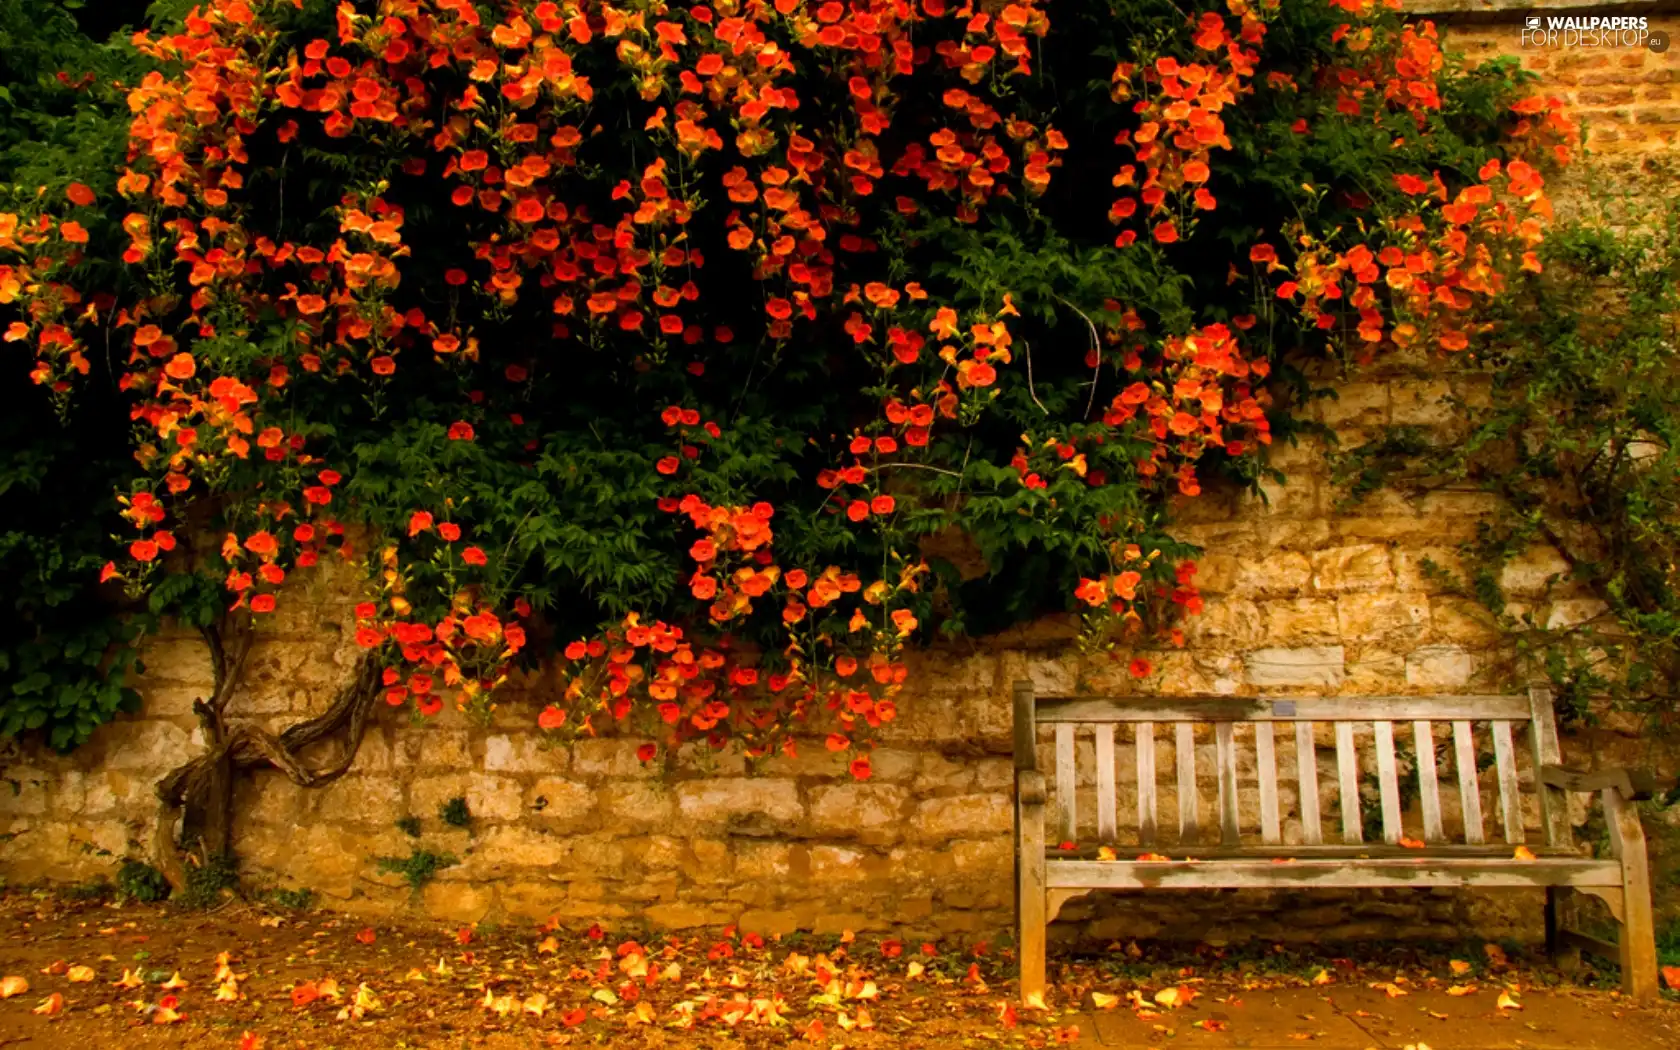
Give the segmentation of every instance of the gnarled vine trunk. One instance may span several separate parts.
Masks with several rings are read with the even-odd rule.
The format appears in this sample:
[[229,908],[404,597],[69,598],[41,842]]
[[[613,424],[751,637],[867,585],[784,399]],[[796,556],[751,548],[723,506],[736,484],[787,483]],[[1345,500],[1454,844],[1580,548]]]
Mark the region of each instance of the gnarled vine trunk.
[[[356,757],[379,690],[378,666],[365,655],[325,711],[274,734],[252,723],[228,723],[227,704],[239,687],[252,640],[249,631],[230,630],[223,624],[202,629],[212,657],[213,687],[211,696],[193,703],[206,737],[206,751],[162,777],[156,788],[160,803],[154,846],[156,864],[178,893],[188,885],[183,848],[195,849],[199,863],[232,852],[234,833],[233,797],[239,773],[256,768],[277,768],[295,784],[309,788],[323,786],[346,774]],[[316,765],[302,755],[310,746],[336,737],[340,742],[337,757]]]

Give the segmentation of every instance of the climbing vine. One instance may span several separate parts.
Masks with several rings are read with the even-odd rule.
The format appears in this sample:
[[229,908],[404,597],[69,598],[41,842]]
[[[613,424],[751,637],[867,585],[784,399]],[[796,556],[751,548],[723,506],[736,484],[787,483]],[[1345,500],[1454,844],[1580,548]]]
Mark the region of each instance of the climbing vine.
[[[1168,508],[1217,478],[1258,479],[1266,446],[1297,427],[1274,399],[1313,356],[1464,350],[1481,311],[1532,258],[1547,212],[1541,169],[1568,159],[1569,125],[1508,66],[1461,69],[1442,54],[1434,27],[1361,0],[981,4],[934,0],[722,0],[689,6],[568,0],[215,0],[155,6],[150,26],[110,45],[130,69],[92,85],[68,68],[55,103],[119,129],[96,157],[86,141],[28,187],[13,163],[0,222],[0,301],[17,397],[52,410],[66,434],[98,408],[112,457],[132,464],[94,511],[115,539],[78,541],[88,580],[166,613],[191,603],[216,652],[217,694],[201,705],[212,748],[163,786],[166,807],[227,798],[231,770],[265,764],[318,784],[349,765],[309,766],[299,748],[347,730],[350,755],[374,706],[487,713],[515,665],[553,659],[559,684],[531,718],[561,738],[631,720],[657,748],[690,739],[769,755],[814,732],[866,778],[873,732],[896,716],[913,643],[990,630],[1060,607],[1084,613],[1088,640],[1150,676],[1149,648],[1180,643],[1175,617],[1200,609],[1192,550],[1168,534]],[[276,736],[224,717],[250,630],[288,600],[287,582],[331,560],[366,567],[355,615],[361,669],[326,714]]]

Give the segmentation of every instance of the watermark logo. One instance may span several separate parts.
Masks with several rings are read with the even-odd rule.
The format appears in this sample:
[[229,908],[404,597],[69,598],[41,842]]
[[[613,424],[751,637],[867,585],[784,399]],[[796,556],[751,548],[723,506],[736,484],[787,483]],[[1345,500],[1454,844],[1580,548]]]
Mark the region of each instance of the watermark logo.
[[1527,16],[1521,31],[1521,46],[1525,49],[1586,48],[1646,49],[1659,54],[1667,50],[1670,42],[1667,32],[1650,29],[1648,17],[1642,16]]

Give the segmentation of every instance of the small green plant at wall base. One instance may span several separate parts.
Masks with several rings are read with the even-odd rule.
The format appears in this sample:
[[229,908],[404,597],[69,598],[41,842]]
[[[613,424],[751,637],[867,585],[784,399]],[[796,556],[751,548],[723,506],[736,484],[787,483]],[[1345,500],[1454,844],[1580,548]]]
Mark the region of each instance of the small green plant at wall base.
[[418,891],[434,879],[438,871],[455,865],[457,861],[453,855],[436,853],[415,848],[407,858],[386,856],[376,858],[378,870],[382,873],[401,875],[413,891]]
[[117,874],[117,886],[121,893],[127,897],[144,902],[155,902],[165,900],[170,896],[171,888],[163,873],[144,861],[130,859],[123,863]]
[[316,894],[312,889],[304,888],[297,889],[277,889],[271,892],[269,898],[275,905],[294,910],[310,910],[315,904]]
[[69,884],[63,887],[60,892],[65,899],[73,901],[97,901],[104,900],[111,896],[115,889],[109,880],[101,876],[86,882]]
[[410,837],[417,838],[421,835],[421,821],[417,816],[409,815],[397,819],[394,823],[396,827]]
[[455,796],[439,807],[439,818],[447,825],[458,828],[464,828],[470,825],[472,818],[466,799],[460,796]]
[[238,876],[236,859],[230,854],[218,854],[208,858],[201,864],[187,868],[186,887],[179,899],[186,907],[198,910],[207,910],[221,903],[230,891],[237,890]]

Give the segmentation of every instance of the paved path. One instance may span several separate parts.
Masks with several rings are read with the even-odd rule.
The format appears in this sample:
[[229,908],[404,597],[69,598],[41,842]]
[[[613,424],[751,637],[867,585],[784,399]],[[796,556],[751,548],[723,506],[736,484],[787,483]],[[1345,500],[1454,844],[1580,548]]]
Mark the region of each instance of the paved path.
[[[1164,1012],[1155,1020],[1141,1020],[1122,1003],[1117,1009],[1089,1011],[1062,1021],[1080,1026],[1079,1047],[1178,1050],[1341,1050],[1507,1050],[1680,1050],[1680,1006],[1669,1004],[1648,1009],[1633,1008],[1610,994],[1576,989],[1554,992],[1536,989],[1521,995],[1522,1010],[1500,1010],[1496,1005],[1497,991],[1485,987],[1474,995],[1453,998],[1440,991],[1416,991],[1394,999],[1378,988],[1340,986],[1310,989],[1291,988],[1202,996],[1185,1009]],[[1208,1022],[1207,1029],[1193,1026],[1197,1021]]]

